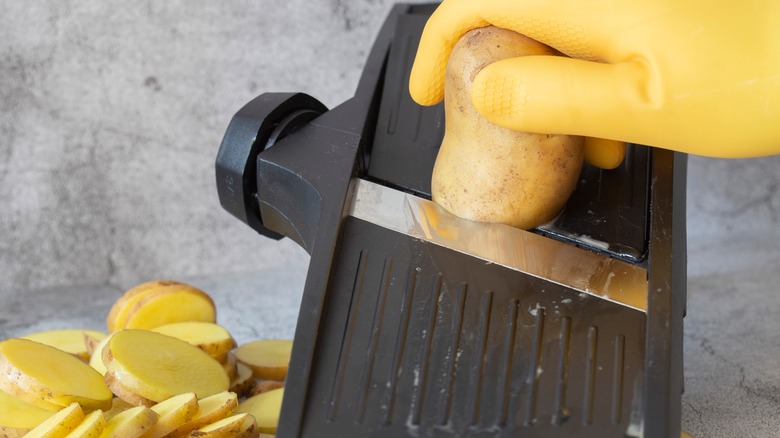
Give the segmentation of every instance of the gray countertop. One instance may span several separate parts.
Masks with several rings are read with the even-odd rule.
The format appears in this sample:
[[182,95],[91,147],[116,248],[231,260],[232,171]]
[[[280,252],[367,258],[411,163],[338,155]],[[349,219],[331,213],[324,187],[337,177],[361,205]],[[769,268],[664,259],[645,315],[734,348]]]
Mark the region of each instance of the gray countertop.
[[[688,313],[685,320],[685,391],[682,408],[684,429],[696,437],[780,437],[780,326],[780,292],[777,287],[780,277],[777,267],[779,251],[772,242],[758,236],[715,241],[689,240]],[[214,297],[218,310],[218,322],[228,328],[240,344],[257,338],[293,337],[308,261],[303,256],[299,261],[249,272],[180,279],[205,290]],[[129,285],[84,285],[34,290],[5,290],[0,293],[4,298],[0,311],[0,337],[4,338],[54,328],[85,328],[104,329],[104,319],[112,303]]]

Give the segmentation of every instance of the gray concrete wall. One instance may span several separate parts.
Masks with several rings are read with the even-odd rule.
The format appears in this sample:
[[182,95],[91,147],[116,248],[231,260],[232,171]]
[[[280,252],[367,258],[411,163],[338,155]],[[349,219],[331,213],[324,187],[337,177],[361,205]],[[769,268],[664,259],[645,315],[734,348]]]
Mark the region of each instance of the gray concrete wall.
[[267,91],[304,91],[331,107],[351,97],[373,39],[392,4],[391,0],[355,1],[118,1],[28,1],[0,0],[0,281],[5,288],[26,288],[88,283],[119,283],[141,279],[249,270],[307,256],[291,241],[276,242],[260,237],[221,209],[216,196],[213,163],[224,130],[234,112],[254,96]]
[[[307,255],[290,241],[275,242],[260,237],[221,209],[215,193],[213,162],[221,137],[232,114],[249,99],[265,91],[305,91],[332,107],[351,96],[373,39],[391,5],[391,0],[341,1],[115,1],[0,1],[0,287],[18,289],[89,283],[120,284],[153,278],[187,276],[250,270],[284,263]],[[692,246],[711,246],[715,252],[723,240],[744,242],[742,235],[760,236],[750,240],[757,258],[772,251],[778,240],[780,159],[718,161],[693,157],[690,162],[689,229]],[[691,259],[692,268],[701,270],[698,258]],[[752,263],[743,257],[733,263]]]

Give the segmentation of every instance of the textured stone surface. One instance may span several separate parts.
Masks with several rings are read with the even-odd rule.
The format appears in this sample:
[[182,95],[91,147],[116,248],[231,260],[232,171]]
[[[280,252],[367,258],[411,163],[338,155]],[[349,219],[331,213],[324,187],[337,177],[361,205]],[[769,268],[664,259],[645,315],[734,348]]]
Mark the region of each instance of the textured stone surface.
[[139,278],[239,271],[295,259],[303,255],[292,243],[264,240],[220,209],[215,190],[213,162],[230,116],[254,96],[267,91],[304,91],[332,107],[351,97],[375,35],[391,6],[391,1],[249,1],[227,2],[203,1],[0,1],[0,255],[0,282],[7,286],[35,288],[82,283],[115,283]]
[[[288,240],[276,242],[260,237],[219,208],[214,187],[213,160],[229,118],[245,102],[264,91],[305,91],[332,107],[351,96],[375,34],[392,1],[170,1],[0,1],[0,338],[53,328],[80,327],[102,329],[107,309],[123,290],[148,279],[166,277],[192,282],[213,295],[220,310],[219,319],[241,342],[261,337],[292,337],[308,256]],[[780,226],[780,157],[746,160],[717,160],[691,156],[689,170],[689,283],[685,341],[686,392],[683,398],[683,425],[697,437],[775,437],[780,429],[780,317]]]

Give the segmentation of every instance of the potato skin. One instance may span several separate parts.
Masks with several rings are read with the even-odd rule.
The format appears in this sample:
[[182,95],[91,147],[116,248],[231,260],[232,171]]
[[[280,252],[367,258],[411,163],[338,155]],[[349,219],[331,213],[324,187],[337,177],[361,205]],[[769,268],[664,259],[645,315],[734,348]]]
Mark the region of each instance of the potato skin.
[[432,197],[435,202],[455,215],[469,220],[502,223],[524,229],[530,229],[550,221],[558,215],[575,188],[584,158],[584,141],[582,137],[563,135],[535,134],[515,131],[493,124],[479,114],[471,103],[471,87],[473,79],[481,69],[498,60],[529,55],[560,55],[555,50],[515,32],[491,26],[472,30],[465,34],[454,47],[447,67],[445,85],[445,135],[437,157],[432,176]]

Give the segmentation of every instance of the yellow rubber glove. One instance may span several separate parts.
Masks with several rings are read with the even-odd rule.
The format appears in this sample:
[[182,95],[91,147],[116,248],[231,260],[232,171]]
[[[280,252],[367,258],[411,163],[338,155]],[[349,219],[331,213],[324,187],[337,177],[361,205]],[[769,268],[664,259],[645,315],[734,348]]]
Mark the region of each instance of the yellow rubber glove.
[[442,100],[445,66],[454,43],[468,30],[489,25],[512,29],[557,49],[570,57],[526,57],[499,61],[483,69],[474,80],[471,99],[480,113],[496,124],[526,132],[569,134],[633,142],[701,155],[720,157],[753,157],[780,153],[780,0],[445,0],[430,18],[424,31],[410,78],[410,93],[419,104],[432,105]]

